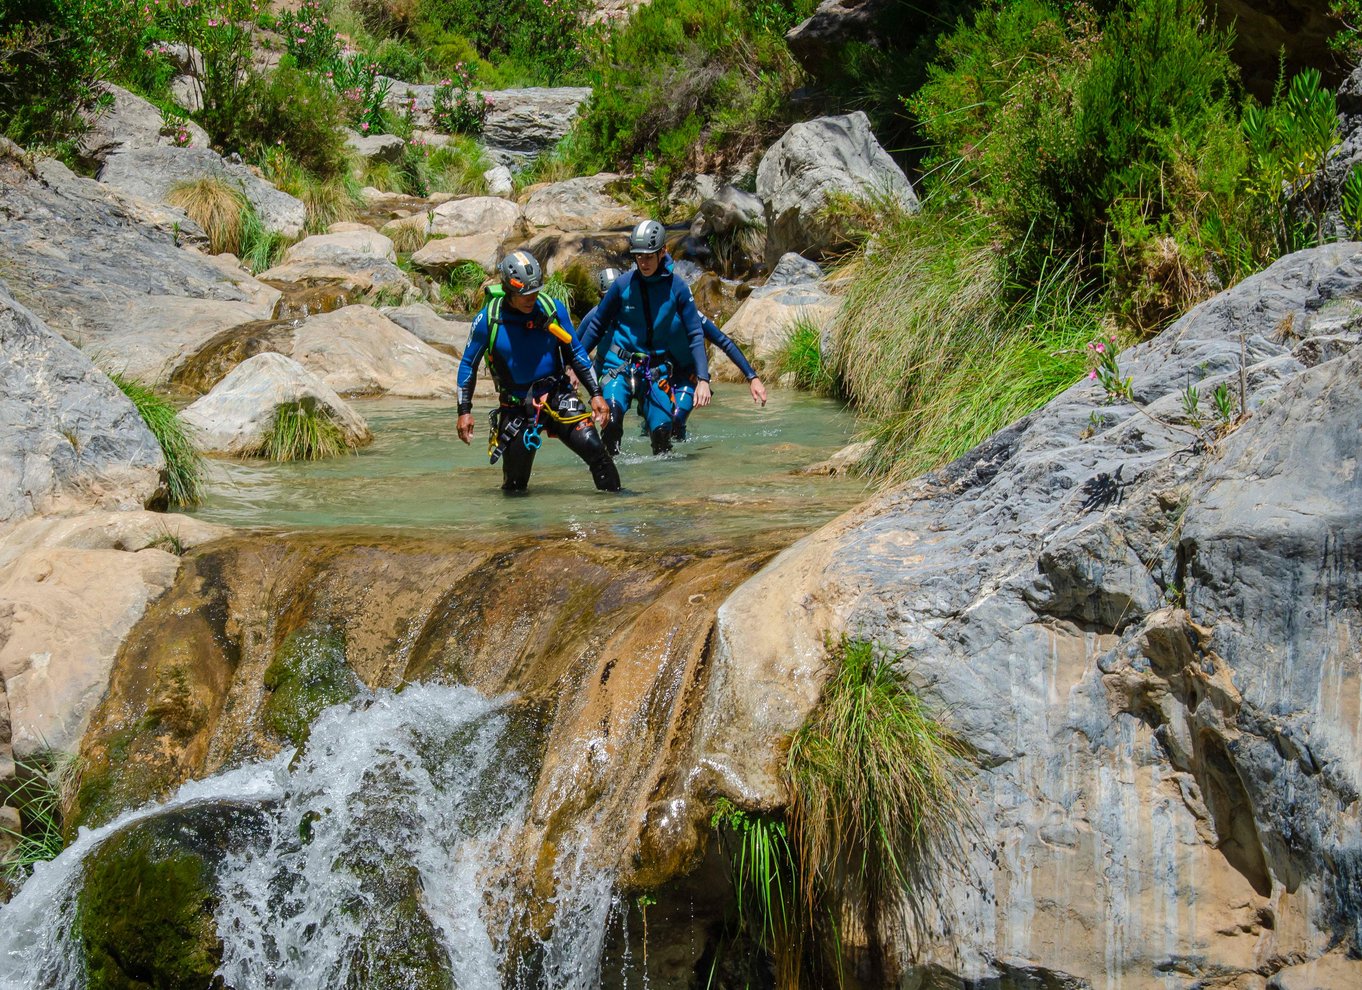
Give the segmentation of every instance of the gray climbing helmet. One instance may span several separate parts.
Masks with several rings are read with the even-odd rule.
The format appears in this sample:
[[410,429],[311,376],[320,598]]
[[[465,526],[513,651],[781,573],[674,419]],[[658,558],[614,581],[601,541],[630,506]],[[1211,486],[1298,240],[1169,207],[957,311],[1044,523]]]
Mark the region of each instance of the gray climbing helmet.
[[499,268],[503,290],[507,295],[522,296],[536,294],[543,287],[543,275],[541,266],[533,255],[523,250],[516,250],[507,255],[500,263]]
[[662,225],[654,220],[645,220],[636,225],[629,235],[630,254],[644,254],[660,251],[665,248],[665,231]]
[[608,267],[599,272],[597,276],[597,284],[600,294],[604,296],[612,284],[621,275],[621,271],[612,267]]

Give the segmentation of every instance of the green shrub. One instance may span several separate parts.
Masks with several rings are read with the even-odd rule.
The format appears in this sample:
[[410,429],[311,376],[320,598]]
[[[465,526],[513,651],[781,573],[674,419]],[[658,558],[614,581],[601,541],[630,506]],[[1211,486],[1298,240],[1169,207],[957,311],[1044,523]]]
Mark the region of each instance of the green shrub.
[[204,483],[204,468],[202,456],[191,439],[177,411],[169,401],[137,380],[115,372],[109,376],[132,402],[161,447],[166,463],[166,476],[170,504],[180,506],[193,506],[201,500]]
[[343,431],[327,412],[313,404],[291,403],[279,407],[276,411],[275,419],[261,446],[259,456],[276,461],[319,460],[346,453],[349,449]]
[[[753,8],[736,0],[656,0],[634,12],[624,27],[606,36],[593,56],[589,75],[594,94],[578,124],[577,163],[581,173],[606,167],[627,168],[636,156],[652,152],[664,163],[683,163],[702,153],[721,149],[733,155],[767,146],[784,124],[783,97],[796,87],[801,77],[782,34],[812,9],[808,0],[766,1]],[[672,141],[669,136],[678,132],[685,137]]]
[[[902,671],[904,656],[888,655],[869,642],[845,640],[834,654],[835,669],[817,709],[791,742],[785,771],[792,798],[791,833],[803,891],[830,909],[831,916],[857,918],[864,930],[873,964],[887,927],[920,923],[943,894],[943,880],[963,857],[961,840],[975,825],[961,785],[971,771],[969,748],[933,717],[909,685]],[[881,985],[884,973],[872,973],[872,985]],[[909,917],[900,916],[905,894]]]

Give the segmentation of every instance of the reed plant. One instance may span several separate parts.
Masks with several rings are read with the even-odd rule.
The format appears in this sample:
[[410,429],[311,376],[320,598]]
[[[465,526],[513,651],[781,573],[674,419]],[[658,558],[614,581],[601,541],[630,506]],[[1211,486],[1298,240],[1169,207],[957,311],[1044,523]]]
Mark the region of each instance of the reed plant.
[[964,857],[961,838],[975,827],[961,784],[971,768],[969,747],[932,715],[907,682],[902,655],[889,654],[868,641],[844,640],[835,652],[836,667],[816,711],[792,740],[785,771],[791,795],[790,827],[801,891],[812,919],[818,906],[833,917],[854,918],[865,934],[872,970],[884,968],[877,952],[891,926],[901,928],[905,938],[920,930],[943,889],[943,880]]
[[201,454],[191,438],[178,412],[168,399],[140,381],[115,371],[109,377],[131,401],[160,446],[166,463],[166,479],[169,501],[173,505],[185,507],[196,505],[201,501],[204,487],[204,462]]
[[274,423],[261,444],[259,455],[275,461],[320,460],[346,453],[349,448],[342,429],[326,411],[311,403],[298,402],[282,405],[277,409]]

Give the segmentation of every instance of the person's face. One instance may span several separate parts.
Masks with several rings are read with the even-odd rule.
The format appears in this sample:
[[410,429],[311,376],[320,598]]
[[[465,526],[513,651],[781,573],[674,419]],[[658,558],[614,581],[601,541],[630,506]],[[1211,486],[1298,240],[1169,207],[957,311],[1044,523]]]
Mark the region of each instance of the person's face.
[[507,297],[512,309],[522,314],[528,314],[532,312],[535,306],[537,298],[537,293],[525,295],[510,295]]
[[662,251],[643,254],[637,254],[634,256],[637,267],[641,274],[646,277],[650,277],[656,273],[661,263]]

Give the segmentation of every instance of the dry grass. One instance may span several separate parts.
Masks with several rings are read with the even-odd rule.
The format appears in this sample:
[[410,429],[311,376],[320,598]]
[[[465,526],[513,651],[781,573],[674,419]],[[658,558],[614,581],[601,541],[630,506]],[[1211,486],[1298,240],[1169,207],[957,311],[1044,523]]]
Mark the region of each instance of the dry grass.
[[229,181],[219,177],[204,177],[199,179],[179,183],[172,187],[167,197],[171,205],[180,208],[206,232],[214,253],[239,253],[242,236],[242,214],[247,202],[242,192]]

